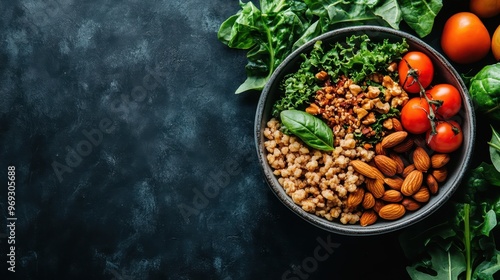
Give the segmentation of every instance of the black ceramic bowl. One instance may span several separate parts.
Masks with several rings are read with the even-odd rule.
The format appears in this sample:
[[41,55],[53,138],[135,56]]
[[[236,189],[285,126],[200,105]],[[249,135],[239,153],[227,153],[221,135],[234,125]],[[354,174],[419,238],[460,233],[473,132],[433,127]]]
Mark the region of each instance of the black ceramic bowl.
[[[256,112],[255,125],[255,141],[259,160],[268,184],[279,200],[300,217],[318,227],[333,233],[358,236],[383,234],[404,228],[428,217],[446,202],[459,186],[472,156],[475,137],[475,117],[472,103],[469,97],[467,89],[456,70],[442,55],[420,39],[407,33],[389,28],[374,26],[359,26],[339,29],[321,35],[302,46],[287,57],[275,71],[269,81],[264,88],[260,98]],[[396,41],[406,38],[411,50],[421,51],[428,55],[433,61],[435,69],[435,79],[452,84],[459,89],[463,101],[462,108],[459,114],[462,120],[462,130],[464,134],[464,140],[461,148],[453,153],[452,160],[448,165],[448,179],[439,187],[439,192],[431,197],[430,201],[414,212],[407,212],[404,217],[394,221],[385,221],[380,219],[374,224],[364,227],[358,224],[352,225],[328,220],[305,211],[288,196],[278,181],[266,159],[267,152],[264,146],[265,139],[263,132],[267,122],[272,118],[272,108],[280,93],[279,85],[286,74],[296,71],[301,61],[300,53],[310,53],[316,40],[322,40],[324,46],[337,42],[345,42],[345,38],[354,34],[367,34],[372,41],[378,41],[386,38]]]

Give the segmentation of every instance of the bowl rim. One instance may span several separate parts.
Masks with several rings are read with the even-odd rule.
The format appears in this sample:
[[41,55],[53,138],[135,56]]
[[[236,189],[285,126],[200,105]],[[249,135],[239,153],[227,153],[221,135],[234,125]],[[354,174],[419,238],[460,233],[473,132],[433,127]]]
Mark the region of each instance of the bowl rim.
[[[307,222],[317,227],[332,233],[353,236],[365,236],[385,234],[399,230],[424,220],[444,205],[458,188],[469,165],[474,148],[476,122],[473,104],[468,94],[468,90],[457,71],[443,55],[421,39],[403,31],[387,27],[368,25],[357,26],[340,28],[324,33],[310,40],[289,54],[275,70],[264,87],[259,98],[256,110],[254,126],[254,139],[261,170],[264,174],[268,185],[280,201],[290,210]],[[462,102],[467,120],[469,134],[464,136],[465,140],[462,148],[464,152],[462,164],[457,165],[458,170],[453,173],[459,174],[447,180],[446,184],[451,186],[442,191],[439,195],[441,199],[435,201],[401,219],[394,221],[384,221],[365,227],[358,225],[343,224],[337,221],[330,221],[325,218],[307,212],[294,202],[284,191],[283,187],[279,184],[275,175],[271,171],[266,158],[266,152],[261,142],[263,130],[262,129],[264,110],[273,83],[287,68],[289,63],[302,53],[311,48],[319,40],[324,40],[332,37],[365,32],[379,32],[394,36],[401,37],[418,45],[435,58],[449,71],[459,85],[459,90],[463,98]]]

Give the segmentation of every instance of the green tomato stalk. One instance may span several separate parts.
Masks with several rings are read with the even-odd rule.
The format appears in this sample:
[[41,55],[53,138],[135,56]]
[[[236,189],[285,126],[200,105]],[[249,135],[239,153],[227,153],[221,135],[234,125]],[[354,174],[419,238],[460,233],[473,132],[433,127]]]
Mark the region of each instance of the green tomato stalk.
[[419,80],[419,75],[416,69],[415,69],[410,65],[408,61],[404,59],[404,60],[407,65],[409,69],[403,84],[406,84],[407,79],[410,77],[414,78],[413,79],[409,86],[413,85],[416,82],[420,88],[419,93],[420,97],[425,99],[428,104],[429,104],[429,111],[427,112],[427,116],[431,124],[431,135],[435,135],[437,133],[436,130],[436,123],[435,125],[436,116],[433,108],[432,105],[435,105],[437,109],[438,108],[442,105],[443,101],[441,100],[433,100],[429,99],[425,92],[425,88],[422,85]]

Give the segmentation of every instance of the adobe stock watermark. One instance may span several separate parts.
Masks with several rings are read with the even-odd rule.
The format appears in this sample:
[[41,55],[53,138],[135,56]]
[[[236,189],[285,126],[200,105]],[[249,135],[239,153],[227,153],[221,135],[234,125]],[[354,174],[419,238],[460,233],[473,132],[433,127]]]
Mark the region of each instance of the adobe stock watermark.
[[309,256],[303,259],[300,265],[293,265],[292,269],[285,271],[282,275],[281,280],[304,280],[309,279],[310,275],[317,271],[320,263],[326,261],[334,252],[341,244],[332,241],[331,235],[327,235],[326,240],[320,237],[317,237],[316,240],[318,244],[314,249],[311,256]]
[[211,200],[219,196],[221,190],[229,185],[233,177],[237,176],[243,172],[243,167],[252,161],[254,153],[253,152],[249,152],[241,155],[245,159],[241,162],[237,161],[238,156],[235,157],[222,163],[217,170],[213,170],[209,173],[205,184],[201,187],[193,187],[192,190],[193,196],[191,204],[182,203],[178,204],[178,208],[187,225],[190,221],[190,217],[194,215],[195,216],[200,214],[202,210],[208,206]]
[[[62,183],[64,174],[73,172],[98,146],[102,144],[104,137],[112,133],[116,130],[116,126],[110,117],[103,117],[94,128],[81,130],[81,140],[75,145],[67,145],[65,155],[62,162],[55,160],[52,163],[52,168],[60,183]],[[164,85],[167,75],[158,65],[153,70],[148,66],[144,67],[147,73],[142,80],[142,85],[136,86],[127,94],[123,93],[116,99],[111,102],[109,110],[115,113],[126,114],[135,108],[147,98],[150,92],[154,90],[159,86]]]

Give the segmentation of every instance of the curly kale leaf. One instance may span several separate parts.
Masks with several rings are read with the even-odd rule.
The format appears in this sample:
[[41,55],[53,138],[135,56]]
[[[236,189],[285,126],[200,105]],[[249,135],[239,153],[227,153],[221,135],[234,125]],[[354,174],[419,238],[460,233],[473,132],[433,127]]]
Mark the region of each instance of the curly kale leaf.
[[274,104],[273,113],[276,117],[282,110],[297,109],[303,109],[314,96],[316,91],[321,87],[314,74],[321,70],[326,71],[334,84],[340,76],[345,76],[351,79],[356,83],[363,81],[368,76],[374,73],[387,73],[387,66],[392,62],[401,58],[402,54],[408,51],[408,44],[404,39],[400,42],[390,42],[388,39],[381,42],[375,42],[371,41],[367,34],[356,35],[346,38],[345,42],[338,42],[330,46],[324,47],[322,41],[317,41],[314,45],[312,51],[307,55],[302,56],[303,61],[300,66],[297,72],[287,75],[284,80],[281,86],[283,93],[282,97]]

